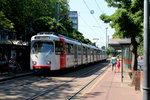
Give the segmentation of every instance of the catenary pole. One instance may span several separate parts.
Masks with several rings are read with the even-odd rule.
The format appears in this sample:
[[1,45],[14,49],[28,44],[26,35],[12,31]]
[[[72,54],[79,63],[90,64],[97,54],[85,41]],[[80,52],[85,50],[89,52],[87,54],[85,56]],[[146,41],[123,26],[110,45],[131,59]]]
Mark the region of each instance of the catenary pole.
[[[109,44],[109,35],[108,36],[108,40],[107,38],[108,42],[107,45],[108,43]],[[108,47],[109,49],[109,45],[108,45]]]
[[124,79],[123,73],[123,69],[124,65],[123,67],[124,60],[123,62],[124,54],[124,49],[122,45],[121,47],[122,53],[121,52],[122,56],[122,57],[121,70],[121,82],[123,82],[123,77]]
[[108,27],[106,27],[106,50],[107,48],[107,31]]
[[150,38],[150,30],[149,26],[150,28],[149,23],[149,2],[148,0],[144,0],[144,70],[143,85],[143,100],[150,100],[150,40],[149,42]]
[[[56,2],[55,7],[55,15],[56,23],[57,25],[59,21],[59,2]],[[56,34],[57,36],[58,34],[58,28],[56,24]]]

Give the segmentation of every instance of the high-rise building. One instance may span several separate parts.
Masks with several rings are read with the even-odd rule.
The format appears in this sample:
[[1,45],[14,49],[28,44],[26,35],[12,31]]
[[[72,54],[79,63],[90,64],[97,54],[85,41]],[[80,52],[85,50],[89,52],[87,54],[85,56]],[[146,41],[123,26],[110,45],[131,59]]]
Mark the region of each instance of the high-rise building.
[[74,30],[75,29],[78,30],[78,15],[77,11],[70,11],[69,17],[72,21]]

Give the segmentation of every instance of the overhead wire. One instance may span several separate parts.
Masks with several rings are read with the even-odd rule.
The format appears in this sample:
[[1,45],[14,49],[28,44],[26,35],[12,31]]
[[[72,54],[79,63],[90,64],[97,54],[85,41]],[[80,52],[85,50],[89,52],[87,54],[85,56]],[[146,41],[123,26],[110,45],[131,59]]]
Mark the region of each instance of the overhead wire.
[[[94,31],[90,26],[84,19],[80,14],[78,14],[81,19],[84,23],[86,25],[93,31]],[[88,35],[92,35],[91,34],[88,33]],[[92,33],[93,37],[94,35]]]
[[[103,32],[101,33],[105,33],[105,30],[101,27],[99,22],[94,15],[95,14],[91,14],[94,19],[96,22],[98,26],[96,27],[98,28]],[[81,15],[78,16],[82,18],[81,19],[85,24],[86,25],[89,27],[90,27],[90,28],[93,32],[98,33],[94,31],[96,30],[94,30],[88,25],[84,19],[84,18],[81,17]],[[83,2],[88,10],[89,11],[91,11],[85,0],[83,0]],[[96,0],[95,1],[95,2],[100,11],[103,12],[99,6]],[[100,37],[101,39],[105,41],[104,38]],[[92,27],[94,27],[93,25]],[[98,30],[98,32],[99,32],[99,31]],[[89,34],[89,33],[88,32],[88,34]],[[90,35],[91,35],[91,34],[90,33]]]
[[101,7],[99,6],[97,1],[95,0],[95,2],[100,11],[100,12],[104,13],[101,9]]
[[[86,25],[93,31],[91,32],[98,33],[96,31],[91,28],[91,27],[84,19],[80,14],[79,16],[81,19],[85,24]],[[89,34],[89,33],[87,34],[94,36],[92,37],[96,37],[92,34]],[[99,38],[104,39],[102,37]],[[103,41],[102,43],[104,43]]]
[[[91,11],[91,10],[88,6],[85,0],[83,0],[84,3],[89,11]],[[95,14],[91,14],[98,25],[99,25],[99,24],[95,16],[93,15]],[[101,28],[101,27],[100,26],[100,28]]]
[[[93,17],[99,27],[103,32],[104,34],[105,32],[105,31],[100,25],[98,21],[94,15],[93,13],[92,15]],[[89,11],[91,11],[85,0],[83,0],[83,2]],[[98,6],[98,3],[97,4]]]
[[[102,5],[101,4],[101,8],[99,5],[97,1],[98,0],[95,0],[95,2],[100,12],[104,13],[102,9],[100,9],[105,7]],[[109,34],[110,34],[109,30],[108,33]],[[108,34],[108,36],[109,36],[109,35]]]
[[[95,29],[94,31],[92,28],[84,19],[80,14],[80,12],[78,15],[83,23],[90,28],[87,29],[90,29],[91,33],[94,33],[92,32],[97,33]],[[92,34],[88,34],[90,33],[86,32],[88,35],[92,35],[92,37],[96,37]],[[76,11],[74,9],[70,8],[71,10]],[[102,37],[99,38],[104,39]],[[102,42],[103,44],[105,43],[103,42]],[[99,32],[99,31],[98,30],[98,32]],[[85,33],[85,32],[84,31],[84,33]]]
[[[92,31],[91,33],[93,32],[98,33],[96,31],[92,29],[90,25],[87,24],[87,23],[81,15],[79,13],[79,16],[81,19],[85,24],[86,25],[91,29],[89,30],[93,30]],[[90,12],[90,9],[85,1],[86,0],[82,0],[84,1],[84,3]],[[98,22],[94,15],[92,14],[93,17],[97,23],[98,25]],[[94,38],[95,36],[93,34],[88,33],[88,35],[93,35]],[[104,39],[102,37],[99,38]],[[101,28],[101,27],[100,26],[100,28]],[[104,43],[104,42],[103,41],[103,43]]]
[[94,31],[96,30],[93,30],[90,26],[89,24],[88,26],[88,24],[80,14],[79,16],[81,19],[85,24],[86,25],[89,27],[90,27],[91,30]]
[[[93,17],[96,22],[101,30],[103,31],[104,34],[105,32],[103,28],[101,28],[101,27],[98,22],[98,21],[94,15],[93,13],[92,15]],[[83,2],[89,11],[91,11],[85,0],[83,0]],[[97,3],[96,1],[97,5],[99,4]]]

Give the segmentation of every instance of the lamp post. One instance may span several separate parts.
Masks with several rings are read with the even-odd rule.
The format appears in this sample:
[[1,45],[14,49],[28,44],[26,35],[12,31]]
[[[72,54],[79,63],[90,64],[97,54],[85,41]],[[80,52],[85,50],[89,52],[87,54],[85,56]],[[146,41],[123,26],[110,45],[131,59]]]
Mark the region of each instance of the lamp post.
[[108,27],[106,27],[106,49],[107,47],[107,31]]
[[143,100],[150,100],[150,51],[149,53],[150,49],[150,40],[149,42],[150,34],[150,30],[149,25],[150,27],[150,21],[149,23],[150,19],[149,18],[150,14],[149,9],[150,11],[150,4],[149,0],[144,0],[144,72],[143,81],[144,79],[143,84]]
[[[107,48],[107,41],[109,39],[109,36],[107,37],[107,29],[108,29],[108,27],[106,27],[106,46],[105,46],[105,49]],[[93,26],[94,27],[100,28],[100,26]],[[108,38],[108,39],[107,38]]]
[[93,40],[97,40],[95,42],[95,46],[96,44],[99,39],[97,38],[93,38]]
[[[107,38],[108,41],[108,45],[109,43],[109,36],[108,34],[108,40]],[[109,49],[109,44],[108,47]]]

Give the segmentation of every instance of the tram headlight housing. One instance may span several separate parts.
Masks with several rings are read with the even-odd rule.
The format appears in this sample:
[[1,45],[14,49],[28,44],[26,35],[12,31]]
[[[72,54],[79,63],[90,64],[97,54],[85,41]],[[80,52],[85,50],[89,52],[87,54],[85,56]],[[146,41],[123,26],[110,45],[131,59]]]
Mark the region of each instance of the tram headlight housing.
[[35,65],[38,63],[36,61],[32,61],[32,64]]
[[50,65],[51,63],[51,61],[48,61],[47,64]]

